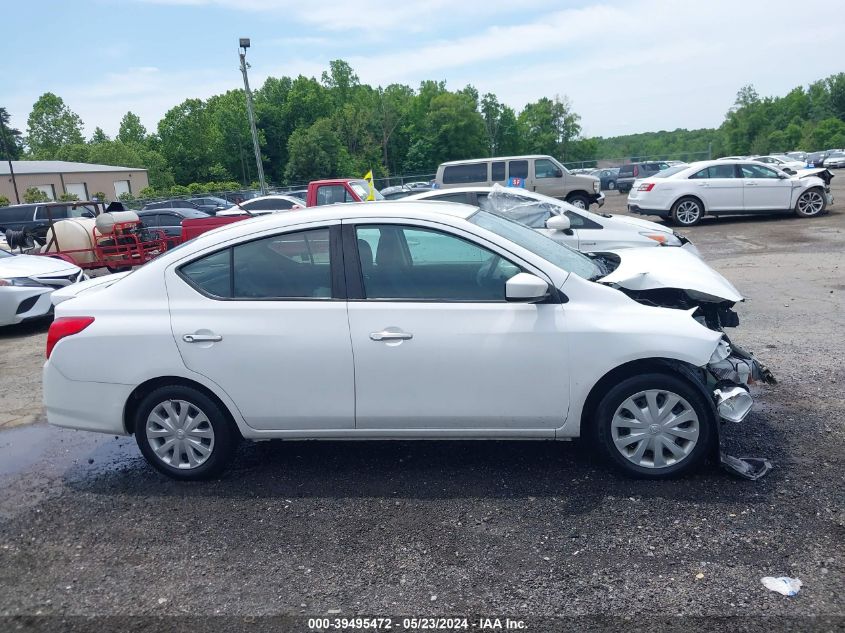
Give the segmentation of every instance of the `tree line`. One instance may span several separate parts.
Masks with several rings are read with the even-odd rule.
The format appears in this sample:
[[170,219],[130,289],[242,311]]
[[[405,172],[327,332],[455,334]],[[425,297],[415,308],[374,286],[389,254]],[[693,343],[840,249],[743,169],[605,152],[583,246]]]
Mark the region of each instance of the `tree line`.
[[[334,59],[319,80],[313,77],[269,77],[254,94],[255,112],[264,170],[270,183],[297,184],[321,177],[360,175],[372,168],[376,178],[398,174],[432,173],[440,162],[465,158],[532,153],[549,154],[564,162],[647,156],[693,158],[711,148],[713,156],[845,147],[845,72],[793,90],[784,97],[760,97],[752,86],[743,86],[720,128],[665,131],[604,138],[583,138],[579,117],[566,97],[541,98],[517,112],[491,93],[481,94],[471,85],[456,91],[447,90],[445,81],[423,81],[417,89],[401,84],[373,87],[362,83],[348,63]],[[204,99],[188,99],[167,111],[153,132],[145,129],[136,113],[126,112],[113,139],[98,126],[86,141],[81,119],[54,93],[45,93],[33,105],[24,133],[12,126],[7,111],[0,107],[0,151],[13,158],[64,160],[147,168],[151,187],[140,195],[159,193],[195,193],[213,188],[228,189],[254,182],[257,176],[243,90],[233,90]]]

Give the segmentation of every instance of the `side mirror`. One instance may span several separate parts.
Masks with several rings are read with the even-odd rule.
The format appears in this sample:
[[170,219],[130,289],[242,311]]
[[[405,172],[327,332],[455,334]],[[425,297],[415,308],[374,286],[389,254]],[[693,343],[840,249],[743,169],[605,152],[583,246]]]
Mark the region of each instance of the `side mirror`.
[[565,215],[553,215],[546,220],[546,228],[553,231],[566,231],[570,229],[570,219]]
[[535,302],[540,301],[545,298],[548,293],[549,288],[548,283],[534,275],[527,273],[518,273],[506,282],[505,294],[507,301],[522,302]]
[[787,179],[790,177],[785,173],[778,172],[778,178],[781,179]]
[[555,177],[559,178],[563,177],[563,171],[559,168],[555,170]]

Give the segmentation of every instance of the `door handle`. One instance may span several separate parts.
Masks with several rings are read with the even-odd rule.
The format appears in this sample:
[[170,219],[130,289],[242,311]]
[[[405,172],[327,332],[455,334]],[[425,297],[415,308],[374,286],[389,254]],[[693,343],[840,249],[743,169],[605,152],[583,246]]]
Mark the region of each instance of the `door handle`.
[[752,181],[745,181],[745,186],[757,186],[757,183]]
[[704,182],[699,182],[698,185],[700,187],[708,187],[709,185],[708,183]]
[[185,334],[182,338],[184,342],[188,343],[205,342],[219,342],[224,338],[220,335],[210,334]]
[[370,333],[370,339],[374,341],[401,340],[409,340],[413,338],[413,334],[411,333],[390,331],[385,330],[380,332],[374,332]]

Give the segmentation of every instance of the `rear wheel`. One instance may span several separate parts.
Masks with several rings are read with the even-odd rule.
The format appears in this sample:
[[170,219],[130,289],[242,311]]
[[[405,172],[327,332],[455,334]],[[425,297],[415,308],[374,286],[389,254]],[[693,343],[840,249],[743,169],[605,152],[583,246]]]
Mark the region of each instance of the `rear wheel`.
[[715,437],[713,414],[701,393],[684,379],[670,374],[652,373],[631,377],[614,386],[599,403],[594,416],[592,430],[596,444],[610,462],[627,474],[642,478],[658,479],[683,475],[697,468],[707,455]]
[[607,188],[608,190],[612,190],[616,189],[616,185],[615,181],[612,181],[612,180],[607,183]]
[[822,214],[826,207],[826,200],[824,195],[819,189],[815,188],[806,191],[800,195],[796,203],[795,212],[799,217],[812,217]]
[[671,211],[673,223],[682,226],[692,226],[699,223],[704,213],[703,207],[700,201],[694,198],[688,197],[679,199],[673,206]]
[[590,200],[585,195],[581,194],[576,194],[567,198],[567,202],[571,204],[577,208],[585,210],[589,208],[590,204]]
[[198,480],[213,477],[221,473],[231,460],[240,437],[238,431],[218,404],[199,390],[184,385],[174,385],[156,388],[142,400],[136,413],[135,428],[136,441],[143,455],[154,468],[173,479],[188,480]]

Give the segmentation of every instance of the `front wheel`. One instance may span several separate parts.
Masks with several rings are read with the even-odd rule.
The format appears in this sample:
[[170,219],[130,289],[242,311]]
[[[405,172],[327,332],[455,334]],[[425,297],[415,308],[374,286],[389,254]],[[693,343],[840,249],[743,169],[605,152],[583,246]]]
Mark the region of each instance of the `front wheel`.
[[616,188],[616,184],[615,181],[609,181],[607,184],[607,189],[609,190],[613,190]]
[[694,198],[687,197],[679,200],[673,205],[671,213],[673,222],[677,225],[684,226],[692,226],[699,223],[704,213],[702,203]]
[[587,210],[590,205],[590,201],[585,195],[579,194],[570,196],[566,201],[571,204],[577,208]]
[[684,475],[696,469],[706,457],[715,437],[713,414],[702,394],[683,378],[666,373],[649,373],[628,378],[611,388],[598,405],[592,424],[593,439],[608,460],[625,473],[640,478],[659,479]]
[[240,437],[238,431],[218,404],[203,393],[191,387],[179,385],[156,388],[142,400],[137,411],[135,421],[135,437],[142,454],[155,469],[172,478],[183,480],[199,480],[213,477],[221,473],[231,460]]
[[822,192],[818,189],[811,189],[801,194],[796,202],[795,213],[800,217],[812,217],[822,214],[826,207],[826,199]]

